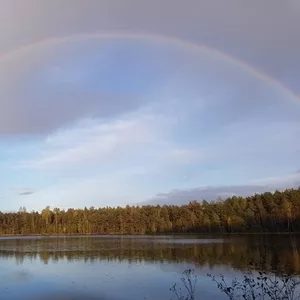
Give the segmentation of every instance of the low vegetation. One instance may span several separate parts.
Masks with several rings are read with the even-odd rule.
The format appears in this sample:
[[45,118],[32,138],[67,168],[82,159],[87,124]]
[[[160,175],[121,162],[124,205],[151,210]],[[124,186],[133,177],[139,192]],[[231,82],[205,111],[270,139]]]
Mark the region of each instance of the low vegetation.
[[177,300],[195,300],[195,294],[197,279],[197,275],[193,270],[189,269],[185,271],[184,271],[182,275],[181,280],[182,286],[180,287],[175,283],[173,286],[170,290],[175,296]]
[[[207,276],[212,279],[212,281],[216,283],[216,287],[230,300],[300,300],[300,277],[286,274],[280,275],[273,273],[269,273],[262,271],[249,271],[240,279],[234,278],[230,283],[226,282],[225,277],[221,274],[219,280],[214,276],[208,273]],[[196,290],[197,274],[192,270],[190,269],[183,272],[183,276],[181,278],[181,286],[174,284],[170,290],[173,294],[176,300],[196,300]]]

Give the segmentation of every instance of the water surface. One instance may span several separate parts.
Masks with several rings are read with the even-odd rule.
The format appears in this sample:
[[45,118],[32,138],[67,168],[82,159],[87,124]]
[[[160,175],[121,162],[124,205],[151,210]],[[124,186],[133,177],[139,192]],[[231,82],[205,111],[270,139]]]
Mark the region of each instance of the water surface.
[[270,271],[286,272],[300,274],[300,267],[298,251],[300,244],[300,236],[278,235],[202,236],[187,236],[87,236],[65,237],[12,237],[0,238],[0,258],[1,262],[0,279],[1,299],[107,299],[112,300],[169,299],[173,297],[169,289],[175,283],[180,283],[181,274],[185,269],[194,268],[199,275],[197,286],[197,293],[203,300],[212,297],[216,299],[225,299],[208,277],[207,272],[215,275],[224,274],[228,280],[242,275],[251,264],[257,264]]

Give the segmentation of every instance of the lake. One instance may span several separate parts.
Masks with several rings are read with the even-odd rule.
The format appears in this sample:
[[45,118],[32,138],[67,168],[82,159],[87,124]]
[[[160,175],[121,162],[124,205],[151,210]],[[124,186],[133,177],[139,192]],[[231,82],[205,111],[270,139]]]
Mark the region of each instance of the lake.
[[189,268],[195,269],[199,277],[196,291],[197,299],[207,299],[212,296],[216,299],[226,299],[207,275],[209,273],[218,276],[223,273],[229,281],[234,277],[242,276],[250,263],[263,264],[264,269],[300,274],[300,267],[298,251],[300,244],[300,236],[278,235],[201,236],[190,235],[188,236],[93,236],[59,237],[6,237],[0,238],[0,279],[1,299],[95,299],[110,300],[175,299],[169,289],[176,283],[180,284],[180,278],[183,271]]

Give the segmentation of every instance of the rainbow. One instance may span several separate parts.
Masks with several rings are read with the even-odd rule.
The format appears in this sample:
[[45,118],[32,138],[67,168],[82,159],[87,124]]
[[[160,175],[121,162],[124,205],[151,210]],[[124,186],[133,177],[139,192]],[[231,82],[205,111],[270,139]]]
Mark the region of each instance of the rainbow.
[[225,61],[260,80],[274,88],[280,89],[288,98],[295,100],[300,101],[299,96],[289,89],[281,82],[244,62],[221,51],[207,46],[195,43],[175,37],[145,33],[137,33],[125,31],[110,31],[108,32],[102,32],[78,34],[55,38],[48,38],[35,43],[23,46],[12,51],[0,54],[0,64],[12,60],[19,58],[34,51],[42,50],[44,48],[53,46],[64,43],[75,42],[97,39],[121,39],[144,40],[150,41],[156,43],[172,45],[183,48],[189,51],[206,54]]

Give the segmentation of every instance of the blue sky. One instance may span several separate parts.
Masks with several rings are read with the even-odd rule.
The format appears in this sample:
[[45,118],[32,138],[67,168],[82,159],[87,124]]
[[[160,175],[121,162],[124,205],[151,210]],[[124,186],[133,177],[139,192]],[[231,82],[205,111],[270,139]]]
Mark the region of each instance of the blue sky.
[[[17,210],[21,205],[31,209],[40,209],[46,206],[66,208],[71,207],[122,205],[146,202],[159,203],[179,203],[204,197],[208,199],[234,194],[247,194],[280,188],[300,186],[300,122],[299,71],[294,65],[298,62],[289,47],[281,45],[286,33],[280,26],[271,28],[266,17],[258,15],[256,21],[262,24],[262,30],[257,32],[255,21],[245,28],[241,19],[232,18],[237,10],[246,18],[251,10],[259,7],[259,1],[246,11],[230,0],[229,8],[219,20],[224,26],[216,22],[216,12],[204,1],[193,2],[189,9],[175,0],[174,9],[183,14],[175,21],[166,6],[154,8],[139,7],[135,1],[130,1],[120,17],[109,3],[102,2],[111,18],[101,25],[101,13],[95,14],[96,3],[87,5],[79,0],[69,12],[67,2],[63,0],[57,22],[57,34],[52,32],[51,21],[36,29],[41,20],[35,17],[31,6],[35,1],[28,2],[22,28],[23,35],[6,19],[1,21],[4,28],[14,37],[15,45],[3,37],[3,54],[51,37],[107,32],[109,29],[146,32],[144,38],[117,37],[92,39],[88,38],[70,39],[21,52],[9,59],[0,59],[0,180],[0,210]],[[275,1],[273,18],[280,12],[287,22],[286,29],[296,40],[294,47],[300,50],[300,41],[297,35],[298,22],[293,0],[283,6]],[[195,25],[185,23],[194,6],[198,8],[198,17],[207,18],[207,27],[195,32]],[[216,49],[225,54],[194,47],[151,38],[162,33],[166,36]],[[279,44],[273,45],[270,38],[260,39],[261,31],[270,36],[277,31]],[[7,7],[11,17],[16,18],[22,2]],[[239,35],[233,36],[230,31],[232,25],[229,21],[241,23]],[[41,11],[55,15],[59,7],[54,5],[49,8],[40,7]],[[173,33],[169,32],[168,23],[162,22],[163,14],[173,25]],[[149,22],[151,15],[159,18],[156,24]],[[252,43],[251,49],[247,45],[246,36]],[[228,38],[221,41],[219,37],[221,33]],[[203,10],[210,14],[210,18],[203,14]],[[189,18],[197,18],[195,11]],[[287,14],[293,11],[295,19]],[[185,24],[180,30],[178,24]],[[237,61],[242,61],[248,68]],[[264,76],[258,74],[263,70]]]

